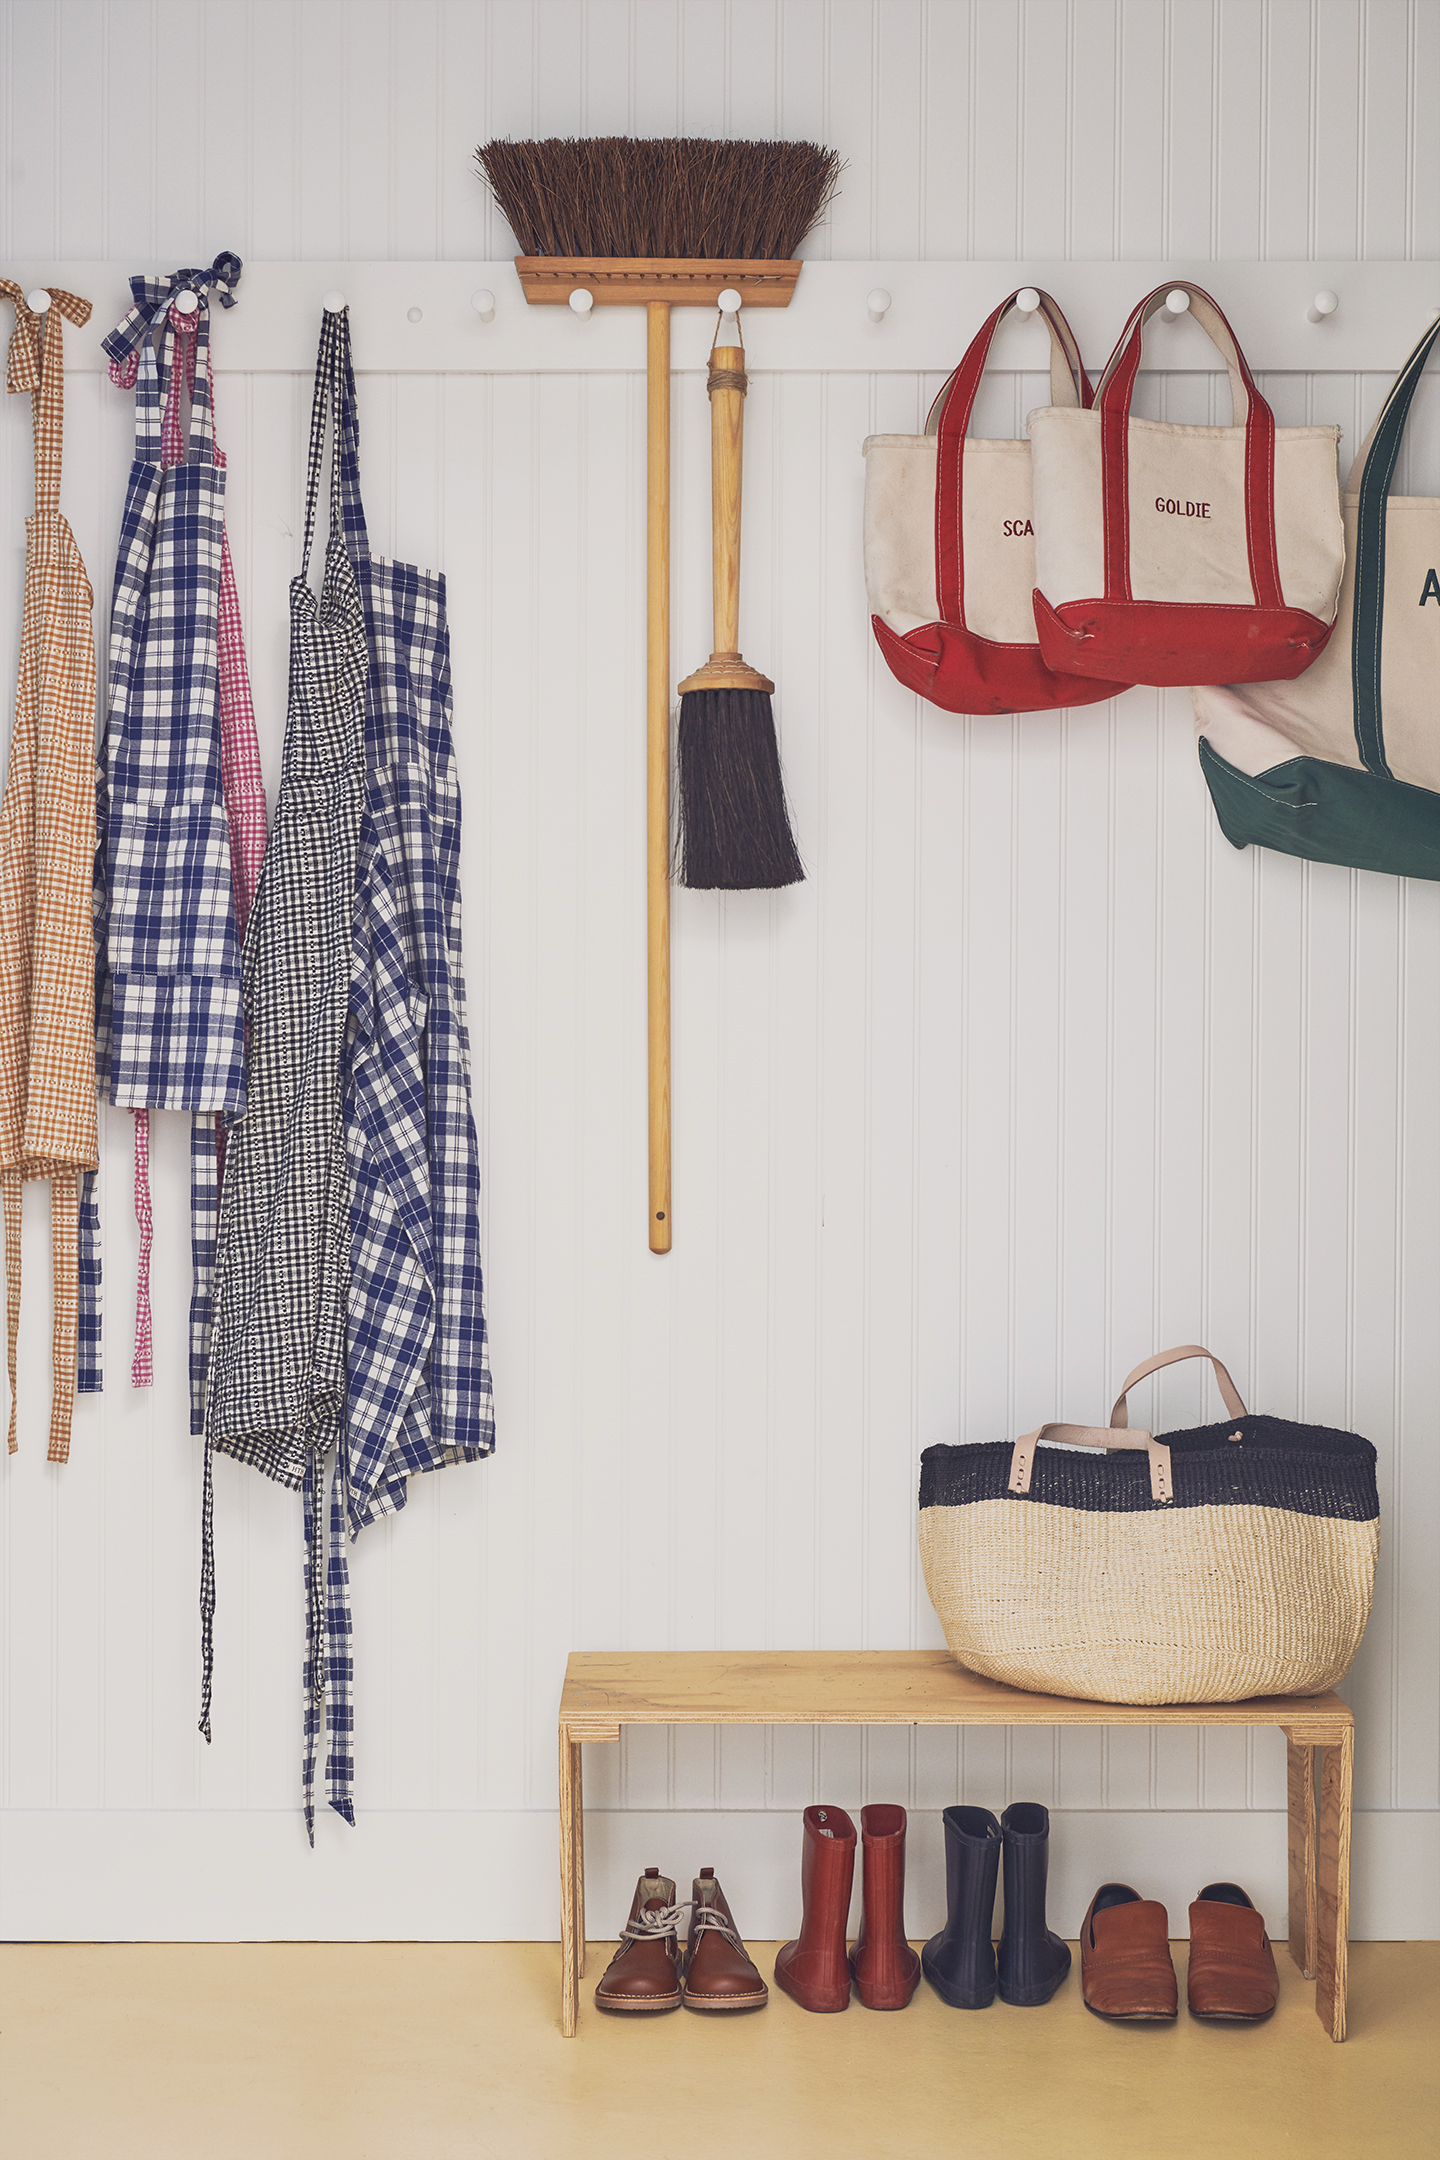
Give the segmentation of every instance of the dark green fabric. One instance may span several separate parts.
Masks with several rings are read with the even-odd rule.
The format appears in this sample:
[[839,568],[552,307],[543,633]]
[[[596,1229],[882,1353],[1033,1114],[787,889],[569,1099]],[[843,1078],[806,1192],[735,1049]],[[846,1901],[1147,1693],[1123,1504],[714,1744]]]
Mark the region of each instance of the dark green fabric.
[[1387,497],[1413,395],[1440,328],[1439,321],[1420,340],[1401,371],[1383,407],[1361,477],[1358,502],[1352,648],[1354,731],[1360,758],[1371,773],[1391,777],[1384,750],[1382,703],[1383,608]]
[[1253,843],[1307,859],[1407,876],[1440,880],[1440,794],[1399,781],[1305,757],[1288,760],[1255,777],[1245,775],[1218,754],[1202,736],[1199,746],[1200,760],[1222,830],[1236,849]]

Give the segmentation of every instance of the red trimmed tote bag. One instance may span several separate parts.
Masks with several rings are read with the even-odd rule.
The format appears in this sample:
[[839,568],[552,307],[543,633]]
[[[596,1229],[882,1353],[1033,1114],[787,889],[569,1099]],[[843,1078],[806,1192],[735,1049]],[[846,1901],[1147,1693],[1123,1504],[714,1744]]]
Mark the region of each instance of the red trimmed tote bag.
[[[1134,678],[1100,681],[1101,669],[1071,672],[1066,644],[1058,669],[1037,638],[1035,618],[1036,545],[1029,441],[970,438],[969,422],[994,334],[1019,299],[1017,293],[1000,302],[932,404],[924,435],[878,434],[865,440],[864,558],[874,635],[899,682],[947,711],[996,714],[1088,704],[1120,693]],[[1040,294],[1040,314],[1051,336],[1051,412],[1083,415],[1093,396],[1073,334],[1053,298]]]
[[1185,284],[1193,313],[1227,362],[1233,406],[1231,427],[1191,426],[1133,417],[1130,406],[1146,328],[1174,286],[1159,287],[1136,307],[1100,381],[1093,405],[1065,399],[1029,415],[1036,551],[1035,615],[1042,663],[1051,670],[1113,683],[1178,686],[1287,680],[1300,675],[1323,652],[1335,620],[1345,556],[1336,460],[1339,429],[1329,426],[1277,428],[1223,312],[1201,287]]

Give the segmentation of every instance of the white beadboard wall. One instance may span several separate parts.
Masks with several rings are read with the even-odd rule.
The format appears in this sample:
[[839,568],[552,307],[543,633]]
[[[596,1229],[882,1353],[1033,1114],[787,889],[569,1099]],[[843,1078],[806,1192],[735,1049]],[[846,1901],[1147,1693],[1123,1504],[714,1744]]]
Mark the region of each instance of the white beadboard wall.
[[[1440,1791],[1440,888],[1229,849],[1197,775],[1187,696],[1137,689],[1107,708],[971,722],[925,707],[893,682],[869,639],[858,541],[865,433],[917,427],[939,377],[757,374],[748,407],[744,644],[770,671],[808,883],[779,897],[675,894],[675,1253],[646,1252],[643,881],[643,380],[637,375],[362,378],[364,488],[376,546],[448,571],[465,822],[464,893],[499,1446],[492,1464],[423,1479],[404,1517],[366,1534],[355,1559],[360,1829],[325,1820],[312,1856],[298,1818],[300,1531],[295,1499],[220,1462],[217,1739],[196,1737],[199,1459],[185,1411],[186,1130],[155,1118],[155,1388],[128,1386],[135,1247],[126,1116],[103,1116],[108,1394],[79,1408],[70,1466],[48,1468],[47,1197],[28,1195],[20,1455],[1,1472],[0,1932],[27,1937],[556,1934],[554,1708],[569,1647],[888,1646],[939,1642],[914,1552],[916,1461],[925,1444],[1101,1413],[1126,1366],[1173,1340],[1208,1340],[1255,1406],[1359,1428],[1380,1450],[1383,1550],[1374,1618],[1347,1690],[1358,1714],[1357,1933],[1440,1933],[1434,1842]],[[512,246],[468,162],[489,132],[810,133],[844,152],[843,194],[806,252],[839,258],[1014,258],[1195,256],[1224,259],[1440,255],[1440,5],[1434,0],[9,0],[0,10],[4,258],[494,258]],[[898,1797],[914,1808],[912,1929],[938,1924],[941,1806],[1042,1798],[1056,1814],[1056,1918],[1072,1932],[1095,1879],[1118,1870],[1183,1913],[1206,1874],[1241,1874],[1282,1925],[1284,1752],[1275,1734],[1107,1733],[675,1731],[589,1751],[592,1935],[614,1928],[637,1866],[719,1863],[749,1933],[779,1933],[796,1914],[799,1806]],[[272,802],[285,712],[287,581],[296,566],[308,381],[259,372],[220,380],[232,536]],[[65,501],[104,611],[129,453],[130,398],[78,373],[69,383]],[[708,651],[708,418],[691,382],[675,394],[676,673]],[[11,399],[0,426],[0,680],[13,683],[30,478],[28,408]],[[1267,376],[1281,421],[1338,420],[1347,459],[1388,378]],[[1405,484],[1440,490],[1440,385],[1425,386]],[[1189,1420],[1213,1401],[1190,1368],[1160,1386],[1156,1418]],[[1040,386],[1011,376],[989,386],[993,429],[1018,429]],[[1210,380],[1151,388],[1174,417],[1207,418]]]

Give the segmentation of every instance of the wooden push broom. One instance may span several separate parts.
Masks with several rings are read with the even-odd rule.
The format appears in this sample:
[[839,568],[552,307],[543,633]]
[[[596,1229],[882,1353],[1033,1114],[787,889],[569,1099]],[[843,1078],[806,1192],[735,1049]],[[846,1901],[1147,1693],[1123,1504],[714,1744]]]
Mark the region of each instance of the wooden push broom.
[[[837,153],[809,143],[602,137],[490,142],[476,151],[476,162],[523,249],[515,264],[529,303],[566,304],[574,293],[588,291],[596,305],[642,305],[647,308],[647,893],[649,1134],[649,1245],[658,1254],[671,1249],[669,875],[669,589],[670,307],[715,304],[728,286],[749,306],[787,306],[802,266],[790,258],[830,201],[842,165]],[[703,744],[696,782],[724,773],[732,814],[720,816],[720,831],[734,835],[734,804],[766,805],[780,786],[772,720],[768,748],[775,770],[757,782],[736,770],[736,749],[759,742],[764,765],[765,733],[752,712],[736,742]],[[695,686],[697,724],[722,700],[767,698],[753,683]],[[700,882],[689,861],[707,814],[699,801],[686,818],[686,882]],[[735,571],[738,579],[738,431],[736,427]],[[722,646],[722,616],[716,604],[716,642]]]

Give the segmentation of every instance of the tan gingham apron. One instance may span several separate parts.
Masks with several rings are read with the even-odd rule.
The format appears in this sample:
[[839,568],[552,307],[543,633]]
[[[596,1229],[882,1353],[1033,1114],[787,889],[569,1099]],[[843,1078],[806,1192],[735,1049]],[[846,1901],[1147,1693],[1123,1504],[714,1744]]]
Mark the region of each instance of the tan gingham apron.
[[21,1217],[24,1180],[51,1179],[54,1290],[53,1391],[48,1460],[63,1463],[68,1457],[76,1376],[78,1186],[81,1173],[98,1168],[91,887],[95,837],[94,760],[96,686],[91,587],[69,526],[59,509],[63,422],[63,315],[80,327],[91,314],[90,302],[51,287],[49,311],[33,313],[20,286],[0,279],[0,294],[14,303],[17,319],[9,350],[7,389],[32,394],[35,448],[35,510],[28,523],[20,666],[8,771],[0,807],[0,1170],[6,1254],[7,1360],[11,1396],[8,1447],[17,1448],[16,1376],[21,1290]]

